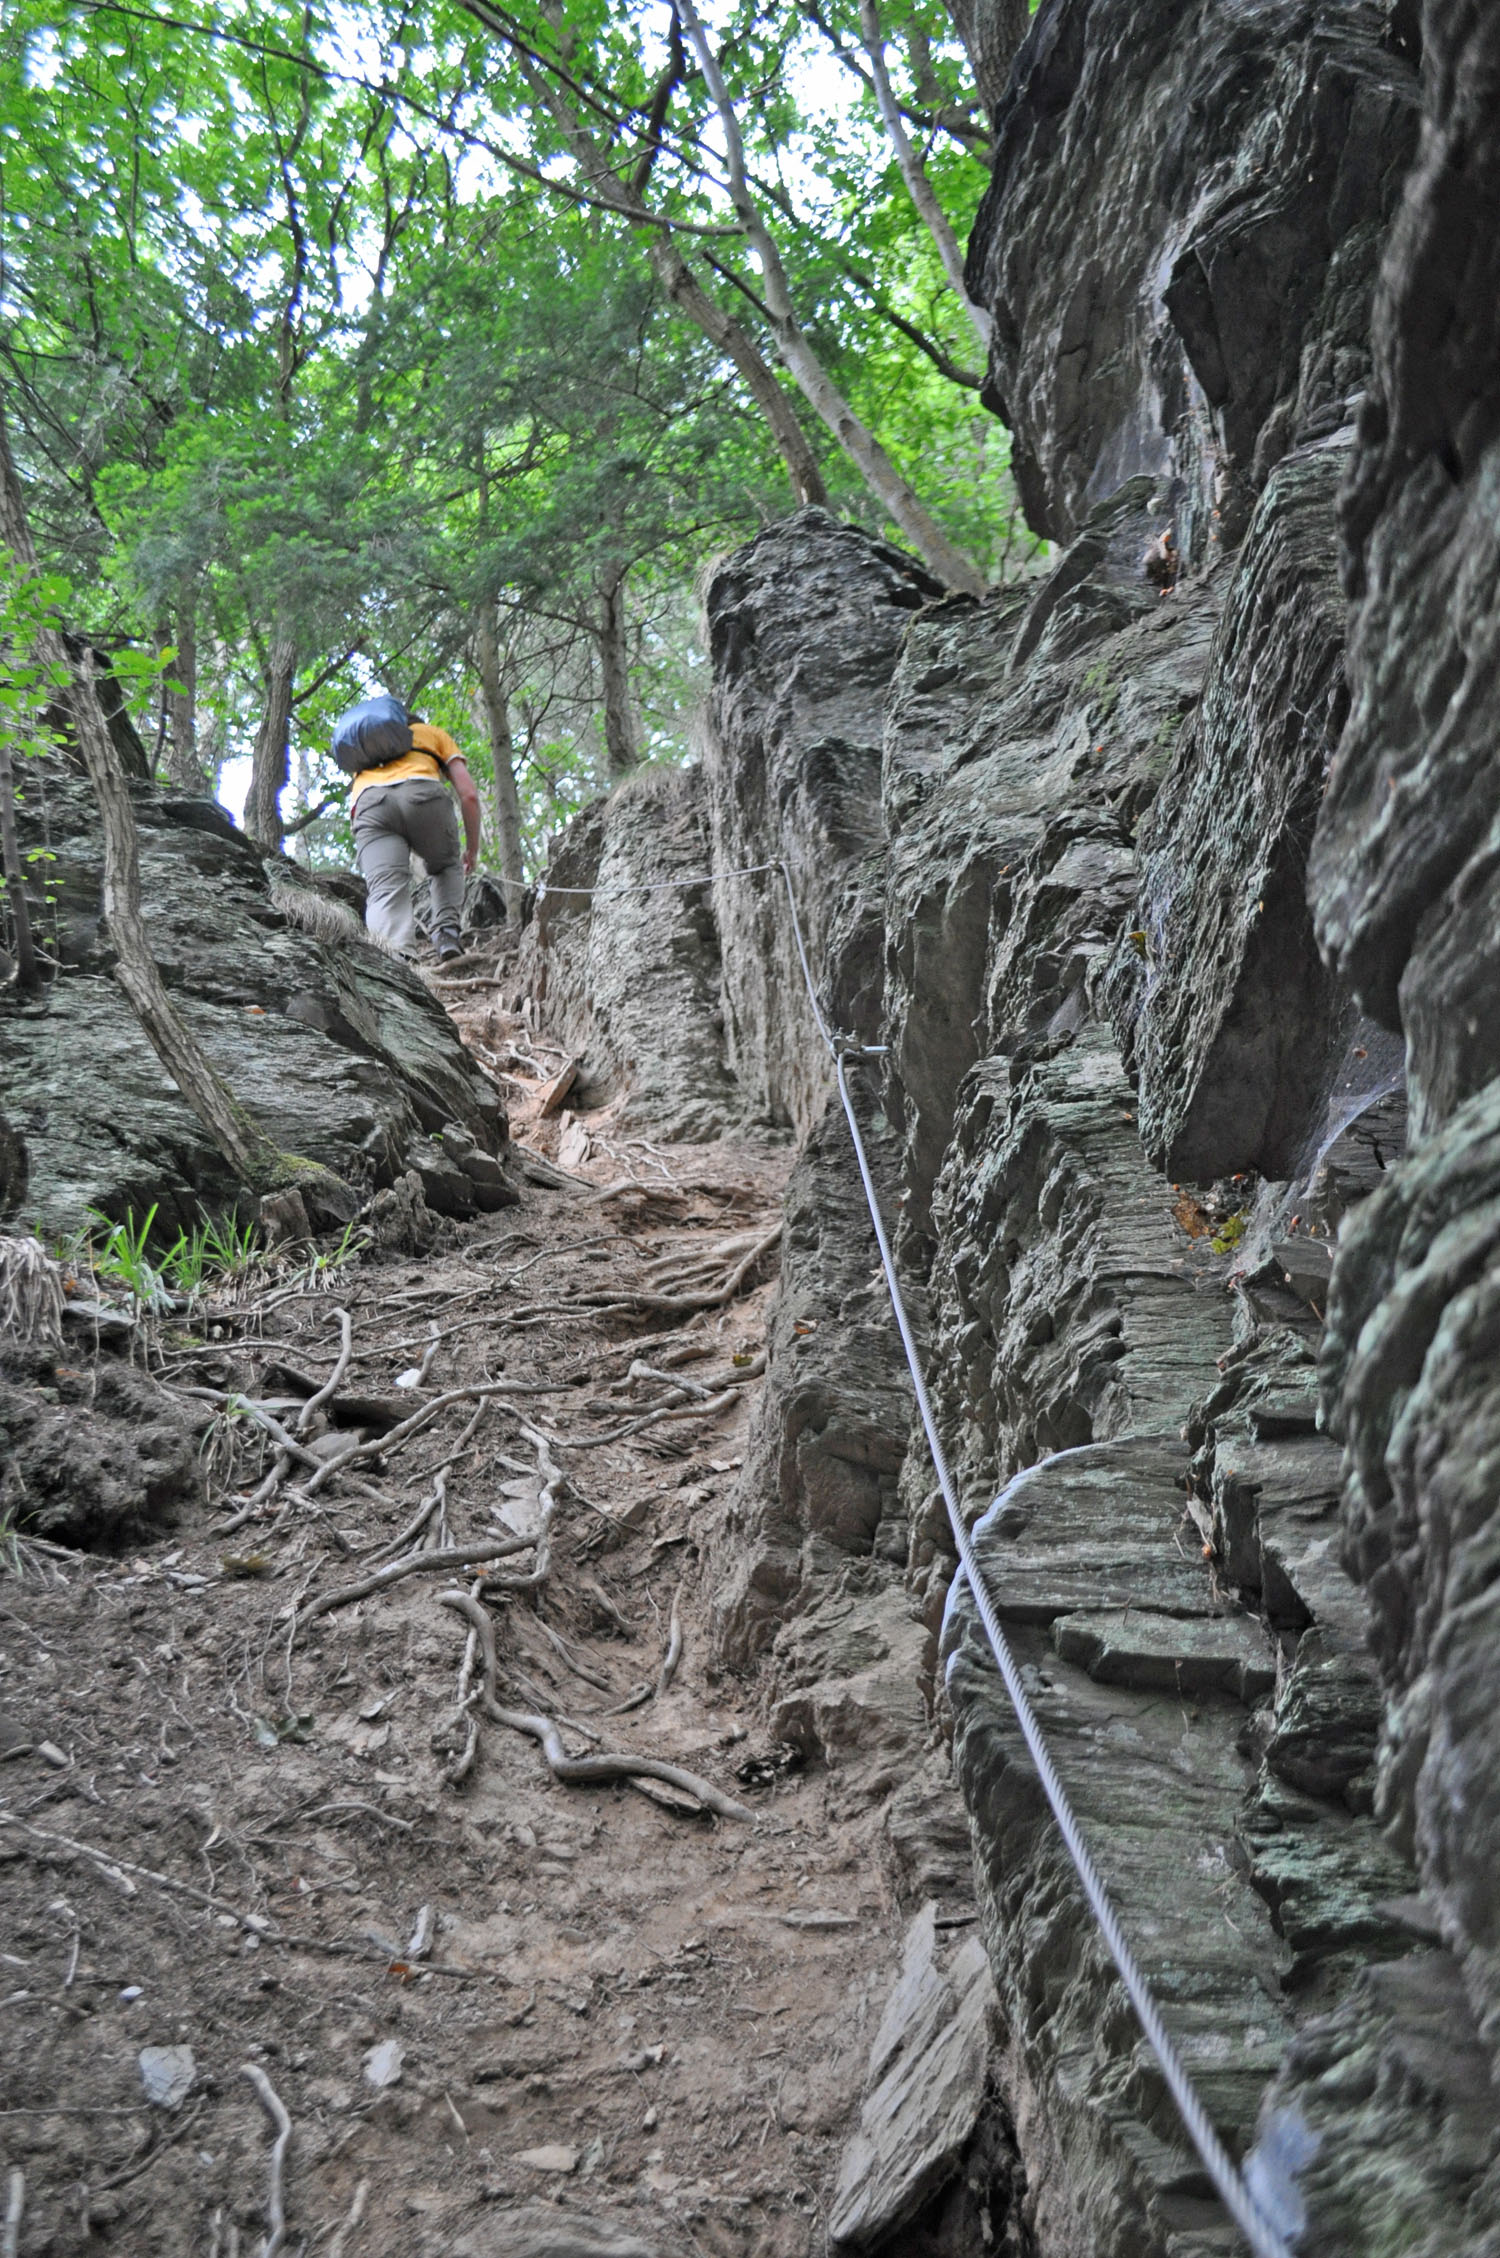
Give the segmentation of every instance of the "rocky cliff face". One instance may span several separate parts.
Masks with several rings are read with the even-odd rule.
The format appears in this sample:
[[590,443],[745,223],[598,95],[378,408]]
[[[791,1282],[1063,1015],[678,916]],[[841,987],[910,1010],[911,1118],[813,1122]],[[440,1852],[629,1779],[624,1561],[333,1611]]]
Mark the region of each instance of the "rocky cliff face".
[[[705,763],[728,1064],[756,1108],[802,1136],[767,1393],[721,1540],[719,1639],[727,1663],[772,1646],[782,1730],[888,1809],[898,1872],[949,1824],[908,1688],[952,1737],[998,2009],[997,2076],[1013,2120],[1011,2227],[1042,2253],[1205,2253],[1231,2246],[1080,1901],[953,1563],[903,1378],[775,875],[730,869],[785,860],[831,1022],[885,1057],[854,1074],[947,1442],[993,1585],[1082,1819],[1211,2111],[1299,2250],[1478,2252],[1500,2228],[1491,2074],[1500,2045],[1493,1473],[1500,1434],[1500,1040],[1494,708],[1500,29],[1475,0],[1222,1],[1044,0],[997,108],[997,163],[970,251],[970,283],[995,320],[987,399],[1009,422],[1027,514],[1061,546],[1046,579],[974,602],[935,593],[907,559],[812,510],[764,533],[709,590],[714,689]],[[1166,594],[1142,566],[1172,532],[1181,574]]]
[[1043,5],[997,110],[997,160],[969,251],[969,289],[995,316],[987,401],[1010,424],[1021,496],[1035,528],[1063,541],[1134,474],[1172,481],[1180,547],[1196,566],[1237,547],[1268,471],[1293,445],[1339,424],[1370,369],[1370,298],[1379,248],[1413,151],[1417,9],[1398,0],[1200,0],[1184,8],[1109,0]]

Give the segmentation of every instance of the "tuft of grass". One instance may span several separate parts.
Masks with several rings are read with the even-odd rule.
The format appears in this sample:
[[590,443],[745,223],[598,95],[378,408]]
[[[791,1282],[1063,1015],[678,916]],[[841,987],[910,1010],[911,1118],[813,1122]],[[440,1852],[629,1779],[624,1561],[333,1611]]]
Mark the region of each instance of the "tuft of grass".
[[201,1221],[163,1247],[150,1248],[159,1208],[154,1204],[139,1221],[132,1212],[120,1223],[96,1209],[88,1211],[99,1231],[78,1233],[54,1249],[53,1259],[75,1274],[92,1272],[99,1286],[130,1297],[137,1317],[190,1309],[208,1293],[255,1278],[285,1277],[305,1291],[322,1290],[372,1242],[368,1228],[350,1223],[334,1247],[313,1254],[292,1274],[268,1257],[254,1223],[239,1224],[231,1218],[217,1219],[201,1211]]
[[237,1225],[232,1218],[220,1222],[206,1215],[191,1234],[182,1233],[162,1257],[162,1270],[176,1291],[192,1301],[211,1286],[245,1278],[262,1258],[254,1224]]
[[255,1226],[204,1215],[192,1232],[181,1231],[159,1254],[147,1251],[158,1211],[155,1203],[138,1222],[132,1210],[123,1222],[114,1222],[97,1209],[89,1211],[95,1222],[105,1227],[103,1238],[85,1237],[77,1248],[71,1241],[69,1251],[104,1284],[123,1289],[132,1298],[138,1314],[167,1312],[185,1300],[190,1304],[217,1285],[245,1278],[262,1260]]
[[306,1263],[295,1275],[300,1287],[306,1291],[315,1291],[331,1285],[337,1272],[356,1259],[373,1240],[369,1227],[352,1223],[346,1225],[336,1246],[325,1252],[313,1252]]
[[122,1222],[115,1222],[96,1208],[88,1211],[91,1217],[104,1228],[103,1240],[90,1240],[86,1254],[97,1279],[125,1290],[135,1304],[137,1313],[162,1313],[172,1308],[172,1294],[162,1268],[148,1256],[147,1247],[158,1209],[155,1202],[138,1223],[131,1211]]

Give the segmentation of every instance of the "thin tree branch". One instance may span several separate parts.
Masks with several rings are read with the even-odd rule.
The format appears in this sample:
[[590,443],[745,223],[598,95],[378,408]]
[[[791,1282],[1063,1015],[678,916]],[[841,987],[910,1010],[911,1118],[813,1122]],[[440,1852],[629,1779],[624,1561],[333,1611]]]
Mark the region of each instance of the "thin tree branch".
[[909,137],[886,68],[884,40],[876,0],[859,0],[861,30],[881,118],[913,205],[931,235],[946,274],[970,320],[982,349],[988,351],[992,324],[988,313],[969,298],[964,279],[964,258],[951,225],[943,211],[924,166]]

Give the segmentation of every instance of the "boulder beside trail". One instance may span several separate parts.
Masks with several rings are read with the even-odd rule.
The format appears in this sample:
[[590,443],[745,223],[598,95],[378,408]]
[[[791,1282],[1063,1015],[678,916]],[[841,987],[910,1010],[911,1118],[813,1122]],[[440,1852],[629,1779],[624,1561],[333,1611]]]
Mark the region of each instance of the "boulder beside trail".
[[[498,1095],[464,1050],[450,1020],[413,971],[366,938],[355,911],[284,857],[263,855],[216,804],[132,783],[151,943],[169,991],[214,1064],[282,1150],[322,1163],[362,1190],[389,1184],[406,1169],[410,1147],[456,1123],[488,1155],[503,1149],[508,1129]],[[150,1046],[116,982],[100,905],[102,842],[86,783],[61,767],[35,765],[21,812],[21,849],[45,851],[49,898],[40,924],[60,963],[41,1006],[11,1001],[0,1016],[0,1070],[11,1133],[3,1176],[9,1212],[48,1235],[78,1229],[93,1208],[117,1218],[158,1206],[163,1223],[188,1225],[238,1192],[232,1173]]]

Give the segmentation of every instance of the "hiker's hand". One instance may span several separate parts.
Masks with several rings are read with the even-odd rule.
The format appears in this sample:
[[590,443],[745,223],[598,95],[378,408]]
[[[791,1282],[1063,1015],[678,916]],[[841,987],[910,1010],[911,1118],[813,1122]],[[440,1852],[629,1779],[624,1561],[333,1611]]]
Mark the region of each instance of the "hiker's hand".
[[467,876],[472,874],[477,866],[478,852],[478,846],[474,845],[466,848],[463,855],[463,868]]

